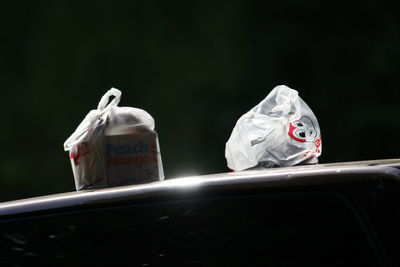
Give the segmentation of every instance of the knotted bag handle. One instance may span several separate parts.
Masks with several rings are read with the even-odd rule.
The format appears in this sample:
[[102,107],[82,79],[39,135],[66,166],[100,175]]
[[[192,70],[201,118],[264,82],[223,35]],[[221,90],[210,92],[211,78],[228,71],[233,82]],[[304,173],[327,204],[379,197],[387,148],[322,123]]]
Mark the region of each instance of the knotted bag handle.
[[[101,99],[96,110],[91,110],[74,132],[64,143],[64,149],[67,151],[71,149],[78,144],[84,140],[89,129],[94,126],[97,120],[102,117],[105,112],[110,108],[114,106],[117,106],[120,101],[121,97],[121,91],[115,88],[112,88],[106,92]],[[114,96],[114,99],[108,104],[110,96]]]

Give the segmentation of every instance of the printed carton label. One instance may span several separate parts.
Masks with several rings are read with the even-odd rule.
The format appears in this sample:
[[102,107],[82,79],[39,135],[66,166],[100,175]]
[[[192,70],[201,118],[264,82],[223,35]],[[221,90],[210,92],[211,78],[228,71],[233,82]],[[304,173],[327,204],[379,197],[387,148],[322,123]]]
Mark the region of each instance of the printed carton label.
[[143,133],[139,133],[123,135],[104,136],[104,148],[105,166],[108,185],[121,185],[155,181],[159,180],[159,174],[157,156],[157,143],[156,145],[157,134],[152,132],[147,132]]

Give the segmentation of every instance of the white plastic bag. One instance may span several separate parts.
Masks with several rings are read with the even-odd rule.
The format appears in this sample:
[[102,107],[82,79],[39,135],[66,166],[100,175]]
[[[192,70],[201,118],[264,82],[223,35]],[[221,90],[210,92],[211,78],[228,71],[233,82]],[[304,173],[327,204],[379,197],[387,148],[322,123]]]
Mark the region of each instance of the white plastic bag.
[[[154,120],[150,114],[143,110],[130,107],[117,107],[121,97],[121,93],[118,89],[112,88],[102,97],[96,110],[91,110],[71,136],[64,142],[64,149],[69,152],[76,186],[77,190],[98,188],[155,181],[164,179],[162,164],[157,134],[154,129],[155,125]],[[110,96],[115,97],[107,106]]]
[[301,163],[317,163],[322,149],[320,128],[317,120],[314,114],[304,101],[298,96],[298,92],[283,85],[274,88],[267,97],[238,120],[226,145],[225,156],[227,160],[228,167],[235,171],[239,171],[255,167],[292,166]]

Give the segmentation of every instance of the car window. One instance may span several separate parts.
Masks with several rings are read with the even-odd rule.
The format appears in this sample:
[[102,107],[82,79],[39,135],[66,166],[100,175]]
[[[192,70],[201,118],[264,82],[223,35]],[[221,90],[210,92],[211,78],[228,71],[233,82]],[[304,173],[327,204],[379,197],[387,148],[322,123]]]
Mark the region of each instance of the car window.
[[62,266],[79,265],[113,266],[117,265],[146,266],[295,266],[303,265],[312,266],[378,266],[381,262],[380,256],[368,229],[352,204],[339,194],[333,193],[281,193],[192,199],[158,202],[55,214],[8,221],[0,224],[1,233],[0,240],[3,262],[21,266],[41,264],[50,264]]

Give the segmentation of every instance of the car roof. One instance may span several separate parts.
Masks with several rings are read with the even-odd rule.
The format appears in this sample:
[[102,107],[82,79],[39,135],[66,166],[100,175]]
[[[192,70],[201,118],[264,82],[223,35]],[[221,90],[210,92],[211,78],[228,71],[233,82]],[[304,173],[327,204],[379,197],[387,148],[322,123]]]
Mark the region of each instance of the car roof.
[[238,172],[233,172],[169,179],[162,181],[145,184],[90,190],[78,191],[51,195],[19,200],[0,203],[0,217],[42,211],[65,208],[78,207],[85,207],[105,203],[117,203],[122,201],[139,199],[154,196],[169,195],[173,195],[190,192],[206,188],[224,190],[244,188],[278,187],[308,185],[317,185],[341,182],[354,180],[377,179],[383,175],[386,177],[400,182],[400,159],[389,159],[385,160],[380,160],[349,162],[309,165],[255,170],[249,170]]

